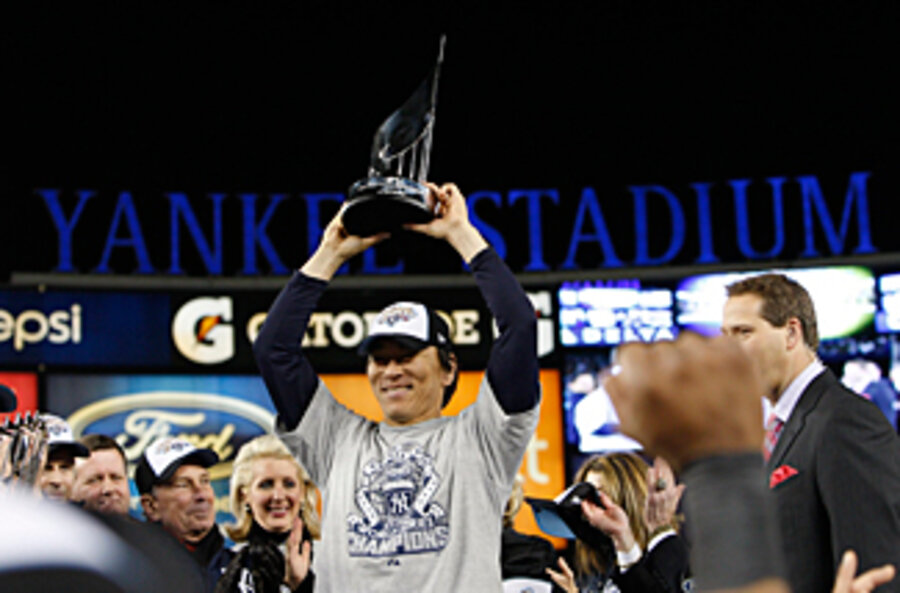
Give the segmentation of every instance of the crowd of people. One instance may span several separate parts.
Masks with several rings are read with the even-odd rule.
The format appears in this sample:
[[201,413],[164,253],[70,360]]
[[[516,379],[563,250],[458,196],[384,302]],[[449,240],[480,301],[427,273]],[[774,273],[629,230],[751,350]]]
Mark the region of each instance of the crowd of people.
[[[540,398],[534,310],[514,276],[469,220],[464,197],[455,185],[428,185],[437,206],[435,220],[407,228],[447,242],[467,265],[499,328],[475,403],[454,417],[441,415],[456,389],[459,367],[448,326],[431,308],[416,302],[393,303],[375,317],[359,350],[385,420],[373,422],[340,405],[318,376],[301,348],[305,327],[334,274],[347,260],[389,236],[358,237],[345,232],[339,213],[325,231],[319,247],[276,298],[253,349],[278,415],[274,433],[244,443],[233,462],[229,493],[233,524],[217,525],[209,469],[220,461],[217,454],[176,436],[156,440],[142,454],[133,473],[144,521],[131,518],[126,456],[117,441],[99,434],[74,439],[64,419],[42,415],[48,441],[46,460],[34,483],[45,499],[72,503],[36,507],[19,493],[4,493],[0,523],[11,529],[0,549],[0,590],[35,591],[65,586],[72,591],[194,591],[248,593],[328,591],[532,591],[666,593],[695,589],[802,593],[900,591],[893,568],[900,560],[900,438],[875,405],[851,393],[817,358],[817,324],[812,301],[802,286],[782,275],[766,274],[730,285],[721,336],[709,339],[686,333],[671,342],[623,345],[604,383],[625,434],[642,444],[642,453],[616,453],[588,458],[573,478],[595,493],[576,502],[577,524],[569,550],[559,555],[545,539],[515,533],[511,521],[523,504],[516,473],[538,420]],[[35,521],[50,519],[56,525],[42,552],[30,552]],[[762,396],[771,402],[772,417],[762,419]]]

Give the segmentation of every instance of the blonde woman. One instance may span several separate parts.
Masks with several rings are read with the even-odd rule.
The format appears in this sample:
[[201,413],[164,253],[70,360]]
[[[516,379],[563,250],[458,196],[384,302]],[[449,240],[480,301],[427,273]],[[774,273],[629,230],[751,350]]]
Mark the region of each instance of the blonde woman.
[[230,486],[230,502],[237,522],[226,527],[226,532],[237,543],[236,554],[217,585],[216,593],[253,593],[308,592],[313,590],[315,575],[311,572],[312,539],[318,539],[320,527],[316,509],[316,489],[306,473],[278,438],[273,435],[266,435],[249,441],[242,446],[234,462]]
[[591,546],[580,540],[575,541],[574,572],[562,558],[559,562],[560,572],[549,570],[554,582],[569,593],[592,593],[611,589],[613,585],[623,593],[678,593],[687,574],[687,549],[677,533],[678,523],[674,513],[684,487],[675,485],[671,469],[659,458],[651,468],[639,455],[631,453],[614,453],[609,455],[589,457],[575,474],[575,482],[589,482],[597,488],[603,508],[586,501],[581,505],[585,518],[606,537],[597,539],[605,544]]

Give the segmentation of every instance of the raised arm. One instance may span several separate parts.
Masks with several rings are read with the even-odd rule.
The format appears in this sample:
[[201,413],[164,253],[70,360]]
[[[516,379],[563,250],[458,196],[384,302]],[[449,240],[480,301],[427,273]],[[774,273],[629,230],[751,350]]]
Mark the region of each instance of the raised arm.
[[534,308],[512,273],[469,220],[465,199],[455,184],[446,184],[440,187],[429,184],[439,206],[436,218],[432,222],[422,225],[409,225],[407,228],[447,241],[470,267],[480,290],[497,323],[500,333],[493,346],[487,369],[487,377],[501,407],[508,414],[521,412],[533,408],[539,401],[538,364],[536,352],[536,321]]
[[285,430],[292,430],[300,422],[316,390],[319,380],[307,358],[303,354],[301,345],[310,317],[329,281],[345,261],[386,237],[386,234],[363,238],[346,234],[341,221],[340,211],[325,229],[322,241],[316,251],[276,298],[253,346],[254,356],[279,416],[279,422]]
[[319,380],[312,366],[304,355],[301,346],[302,340],[311,315],[327,285],[324,281],[309,277],[301,272],[295,274],[275,300],[253,345],[253,350],[257,365],[278,413],[278,420],[284,429],[291,430],[299,423],[315,392]]

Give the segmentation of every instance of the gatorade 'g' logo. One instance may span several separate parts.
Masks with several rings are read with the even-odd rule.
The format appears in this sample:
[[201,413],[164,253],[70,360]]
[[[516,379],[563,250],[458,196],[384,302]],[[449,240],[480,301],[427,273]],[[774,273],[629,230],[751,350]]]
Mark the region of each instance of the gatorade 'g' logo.
[[172,338],[179,352],[190,360],[202,364],[215,364],[229,360],[234,354],[234,332],[230,323],[232,319],[232,301],[230,297],[200,297],[187,302],[177,311],[172,324]]

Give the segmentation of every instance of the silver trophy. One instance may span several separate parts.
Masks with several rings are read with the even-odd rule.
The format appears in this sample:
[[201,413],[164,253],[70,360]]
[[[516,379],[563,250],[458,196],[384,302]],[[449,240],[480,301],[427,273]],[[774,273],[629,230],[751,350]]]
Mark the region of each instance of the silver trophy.
[[342,216],[343,225],[350,234],[365,236],[398,229],[408,223],[426,223],[434,218],[434,202],[425,183],[428,174],[434,124],[439,75],[442,62],[446,37],[442,36],[435,66],[430,74],[400,108],[393,112],[376,131],[373,143],[368,177],[353,184],[348,191],[347,203]]

